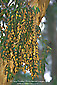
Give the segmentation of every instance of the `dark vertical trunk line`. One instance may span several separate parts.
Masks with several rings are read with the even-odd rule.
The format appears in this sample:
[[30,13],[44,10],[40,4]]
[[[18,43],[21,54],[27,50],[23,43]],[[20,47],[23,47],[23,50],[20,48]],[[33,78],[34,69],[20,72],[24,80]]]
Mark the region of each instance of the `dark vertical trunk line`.
[[[47,23],[48,23],[48,39],[49,39],[49,41],[51,41],[52,54],[51,54],[52,55],[52,76],[54,78],[55,75],[57,77],[57,47],[56,46],[57,39],[56,39],[57,33],[56,33],[55,13],[54,10],[52,9],[52,7],[49,7],[47,12]],[[51,11],[51,12],[50,11]],[[50,12],[50,13],[49,13]]]

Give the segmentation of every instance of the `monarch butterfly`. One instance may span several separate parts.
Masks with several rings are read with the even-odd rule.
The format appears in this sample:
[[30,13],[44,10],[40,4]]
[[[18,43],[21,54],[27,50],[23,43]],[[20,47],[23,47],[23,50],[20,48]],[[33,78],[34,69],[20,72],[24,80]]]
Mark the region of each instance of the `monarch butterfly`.
[[[16,11],[12,14],[8,14],[10,15],[6,14],[10,17],[7,18],[9,18],[8,21],[9,22],[8,25],[7,29],[6,29],[8,33],[8,36],[10,36],[6,38],[9,40],[5,40],[7,41],[3,44],[4,48],[2,46],[3,50],[2,56],[3,60],[4,58],[8,60],[5,62],[5,66],[7,66],[6,69],[7,67],[6,74],[7,74],[9,69],[12,68],[11,71],[12,73],[13,71],[13,75],[18,69],[18,67],[20,68],[21,70],[21,67],[19,67],[20,66],[23,64],[24,61],[25,63],[24,69],[22,66],[23,71],[26,73],[25,68],[26,68],[26,64],[30,69],[30,73],[31,71],[33,75],[34,74],[34,76],[32,75],[31,74],[32,78],[32,79],[36,76],[38,75],[36,73],[39,72],[38,69],[37,65],[36,60],[38,60],[37,62],[39,61],[38,52],[38,48],[36,44],[35,46],[35,42],[37,42],[37,36],[36,38],[37,32],[35,29],[36,25],[38,26],[42,18],[45,14],[49,1],[50,0],[29,0],[28,2],[29,4],[27,5],[30,5],[30,9],[33,8],[33,10],[30,10],[28,9],[24,10],[25,15],[24,13],[23,15],[23,10],[16,9],[18,10],[17,14],[18,12],[20,13],[16,15]],[[5,67],[3,70],[3,73],[0,75],[3,76],[3,79],[2,79],[5,84],[5,82],[4,78],[6,79],[6,77],[4,74]],[[37,13],[39,14],[35,13],[36,11],[36,7],[38,7],[40,11],[40,12]],[[32,71],[32,69],[35,68],[34,71],[36,72],[35,75]],[[26,23],[23,24],[21,23],[24,19]],[[7,77],[8,79],[9,77],[9,79],[6,80],[8,80],[10,79],[9,76],[9,75],[8,73]],[[25,34],[23,30],[25,27],[26,32],[25,30]],[[10,64],[10,66],[8,69],[8,64]],[[13,28],[12,26],[11,22],[12,24],[13,22]],[[28,10],[31,12],[28,13]],[[30,16],[30,21],[29,18],[29,14]],[[17,44],[15,47],[16,42]],[[1,69],[3,66],[2,64]],[[11,30],[11,31],[8,30],[12,29]],[[28,53],[29,55],[26,54]],[[11,59],[11,64],[10,62]],[[18,0],[14,0],[16,1]],[[27,12],[28,14],[27,16]],[[18,16],[19,14],[19,18]],[[18,29],[18,33],[17,31]],[[22,41],[23,39],[23,43]],[[31,47],[31,51],[30,49]],[[28,55],[28,59],[27,57]],[[18,66],[17,68],[17,64]],[[4,49],[5,48],[7,49]],[[3,51],[4,50],[6,51]],[[33,65],[33,68],[32,67]],[[41,71],[40,72],[41,74]]]

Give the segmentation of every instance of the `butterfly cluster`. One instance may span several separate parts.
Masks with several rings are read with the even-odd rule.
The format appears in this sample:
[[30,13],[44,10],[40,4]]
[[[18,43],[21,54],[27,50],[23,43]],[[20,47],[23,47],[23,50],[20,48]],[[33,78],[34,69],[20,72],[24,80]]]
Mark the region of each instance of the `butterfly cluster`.
[[[28,7],[26,3],[25,5],[22,1],[23,0],[19,0],[18,5],[18,7],[14,9],[15,10],[10,12],[7,8],[6,10],[6,8],[2,10],[1,11],[1,16],[3,16],[3,11],[5,11],[7,18],[7,26],[5,30],[6,36],[5,35],[2,39],[1,37],[1,54],[0,54],[2,59],[3,59],[4,62],[6,60],[7,61],[5,67],[4,72],[6,76],[7,74],[7,81],[9,81],[13,76],[14,78],[15,73],[19,71],[20,68],[25,74],[27,69],[28,71],[28,68],[31,74],[32,79],[35,79],[33,78],[38,77],[39,79],[39,74],[45,69],[41,69],[41,59],[39,58],[38,45],[37,38],[39,39],[40,34],[41,36],[41,31],[39,27],[36,23],[36,19],[35,15],[40,13],[40,11],[38,7],[29,7],[29,4]],[[4,27],[1,27],[1,31],[3,35],[3,33],[2,28]],[[25,63],[24,67],[23,65],[22,67],[23,63]],[[17,0],[16,0],[16,4],[17,2]],[[4,21],[3,17],[2,18]]]

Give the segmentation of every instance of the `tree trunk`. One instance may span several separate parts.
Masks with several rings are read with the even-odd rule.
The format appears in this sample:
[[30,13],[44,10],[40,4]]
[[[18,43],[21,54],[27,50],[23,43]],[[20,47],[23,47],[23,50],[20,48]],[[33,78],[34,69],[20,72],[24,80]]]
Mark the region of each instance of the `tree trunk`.
[[57,37],[56,24],[56,17],[55,19],[56,15],[55,17],[56,13],[56,9],[55,12],[53,8],[55,7],[53,6],[54,7],[50,6],[49,7],[47,11],[47,17],[48,31],[48,38],[50,42],[51,40],[52,53],[52,77],[56,76],[57,78]]

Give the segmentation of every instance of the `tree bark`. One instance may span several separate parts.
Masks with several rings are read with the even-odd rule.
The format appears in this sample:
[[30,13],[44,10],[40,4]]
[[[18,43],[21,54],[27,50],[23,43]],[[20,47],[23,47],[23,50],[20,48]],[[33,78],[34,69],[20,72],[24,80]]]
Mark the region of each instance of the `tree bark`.
[[47,11],[47,17],[48,31],[48,38],[50,42],[51,40],[52,53],[52,77],[54,78],[55,75],[57,79],[57,42],[56,44],[57,40],[57,36],[56,25],[56,18],[55,17],[56,13],[56,9],[54,13],[54,9],[53,11],[54,6],[52,7],[53,6],[49,6],[48,10]]

